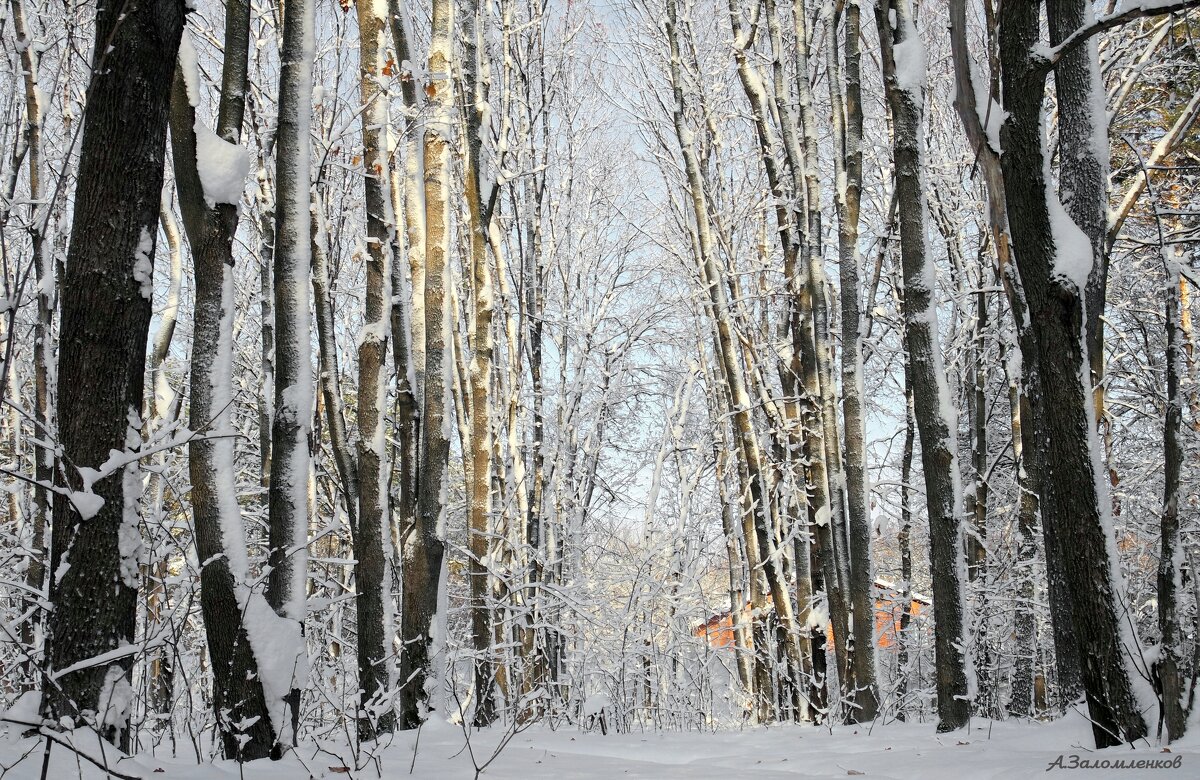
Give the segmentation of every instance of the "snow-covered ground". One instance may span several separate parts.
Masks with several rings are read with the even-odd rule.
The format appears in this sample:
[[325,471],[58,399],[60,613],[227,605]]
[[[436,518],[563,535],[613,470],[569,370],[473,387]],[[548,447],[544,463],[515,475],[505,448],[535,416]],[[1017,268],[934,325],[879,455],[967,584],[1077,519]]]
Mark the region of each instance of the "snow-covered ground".
[[[914,778],[918,780],[982,780],[1063,776],[1089,778],[1200,778],[1200,737],[1188,738],[1164,753],[1162,748],[1090,750],[1090,730],[1077,715],[1052,724],[1025,724],[978,721],[969,731],[937,735],[932,724],[895,724],[874,727],[804,728],[785,726],[705,733],[584,734],[571,726],[554,731],[539,726],[516,735],[480,777],[499,780],[609,780],[615,778],[714,780],[741,778]],[[346,747],[309,745],[281,762],[260,761],[240,768],[233,762],[199,765],[192,759],[142,756],[110,764],[121,775],[149,780],[304,780],[308,778],[414,778],[418,780],[473,779],[475,770],[460,728],[439,722],[424,727],[413,762],[414,734],[400,734],[374,757],[361,755],[357,765]],[[0,745],[0,770],[6,780],[29,780],[40,777],[44,742],[10,737]],[[105,773],[55,745],[47,778],[105,778]],[[472,736],[471,747],[479,764],[488,761],[503,732],[491,730]],[[1090,761],[1170,763],[1168,768],[1090,769]],[[90,755],[98,755],[95,735],[83,745]]]

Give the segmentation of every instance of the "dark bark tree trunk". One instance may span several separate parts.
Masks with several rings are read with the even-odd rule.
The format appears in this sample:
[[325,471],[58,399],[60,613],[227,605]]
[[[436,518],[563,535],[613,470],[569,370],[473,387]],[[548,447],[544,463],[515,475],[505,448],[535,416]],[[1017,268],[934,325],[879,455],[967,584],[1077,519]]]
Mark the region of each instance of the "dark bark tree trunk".
[[293,663],[277,658],[291,673],[290,690],[277,692],[284,700],[291,729],[277,723],[277,756],[282,748],[295,745],[299,720],[300,695],[307,678],[307,658],[303,635],[306,601],[307,540],[309,519],[310,441],[314,401],[312,366],[310,298],[311,272],[311,156],[310,127],[313,53],[309,39],[314,21],[314,0],[291,0],[284,5],[279,90],[279,116],[276,137],[276,212],[273,291],[275,322],[276,368],[271,443],[271,473],[268,496],[268,564],[270,568],[266,594],[270,607],[288,623],[289,640],[280,652],[296,657]]
[[379,83],[387,66],[385,11],[378,2],[360,0],[356,3],[360,37],[360,91],[363,104],[362,125],[367,244],[364,322],[359,347],[357,474],[359,505],[354,541],[356,564],[357,653],[361,710],[357,728],[360,740],[374,739],[394,729],[395,717],[391,706],[384,706],[390,684],[390,654],[387,650],[384,589],[390,534],[385,530],[389,494],[385,419],[388,379],[386,370],[390,332],[392,240],[397,228],[388,191],[390,165],[386,147],[388,124],[387,99]]
[[1180,536],[1180,520],[1179,507],[1182,491],[1181,473],[1185,458],[1182,435],[1183,392],[1180,384],[1185,376],[1183,347],[1185,339],[1181,324],[1181,277],[1182,245],[1176,244],[1176,256],[1168,259],[1166,246],[1161,249],[1168,266],[1165,314],[1166,324],[1167,409],[1164,430],[1164,500],[1161,521],[1161,538],[1157,577],[1158,599],[1158,621],[1161,638],[1161,655],[1157,667],[1163,716],[1169,741],[1175,741],[1184,735],[1189,714],[1184,704],[1185,684],[1180,659],[1181,630],[1178,613],[1178,592],[1181,582],[1181,565],[1183,554]]
[[[1088,276],[1084,298],[1084,316],[1087,348],[1092,378],[1095,422],[1100,426],[1104,417],[1104,345],[1103,316],[1105,308],[1108,270],[1107,234],[1109,149],[1105,109],[1097,110],[1096,101],[1104,101],[1105,90],[1100,73],[1096,42],[1094,38],[1065,54],[1055,69],[1055,87],[1058,101],[1059,141],[1059,185],[1067,213],[1087,236],[1092,249],[1092,267]],[[1051,44],[1056,45],[1094,19],[1091,0],[1052,0],[1045,5]]]
[[1057,198],[1048,186],[1042,130],[1046,67],[1033,55],[1040,43],[1040,3],[1005,3],[999,18],[1005,121],[1000,132],[1006,200],[1020,281],[1028,308],[1031,336],[1029,350],[1022,342],[1023,370],[1036,376],[1036,392],[1029,395],[1038,449],[1054,473],[1041,482],[1043,527],[1051,530],[1057,541],[1047,540],[1047,558],[1057,558],[1072,596],[1072,620],[1097,747],[1139,740],[1147,734],[1134,692],[1127,654],[1137,651],[1119,613],[1110,528],[1106,527],[1109,508],[1104,506],[1093,417],[1084,314],[1087,277],[1078,270],[1091,267],[1092,255],[1086,236],[1077,232],[1064,211],[1054,220],[1050,211]]
[[[50,566],[49,672],[58,672],[134,641],[139,560],[142,549],[137,508],[141,488],[136,465],[104,469],[112,453],[138,449],[151,304],[153,260],[160,201],[172,77],[186,10],[181,0],[143,0],[131,6],[108,4],[97,7],[92,76],[85,116],[71,237],[63,284],[61,317],[59,415],[66,483],[75,495],[55,502]],[[43,711],[48,717],[81,719],[83,710],[96,711],[99,731],[110,741],[128,737],[131,655],[118,661],[88,665],[43,685]]]
[[[965,726],[970,716],[968,678],[970,661],[964,631],[962,567],[962,524],[964,512],[955,423],[949,415],[950,400],[937,333],[937,315],[934,301],[936,278],[933,263],[927,252],[927,212],[921,143],[924,94],[924,62],[914,62],[909,58],[925,56],[917,36],[910,0],[892,0],[890,10],[882,5],[875,10],[883,52],[884,75],[894,130],[894,148],[904,285],[905,342],[912,385],[915,417],[920,440],[930,531],[930,558],[933,587],[938,722],[938,731],[949,731]],[[906,61],[897,66],[897,50],[902,46]]]
[[[977,98],[970,68],[972,60],[966,33],[966,0],[952,0],[949,10],[952,53],[955,64],[956,92],[955,107],[961,118],[968,137],[977,154],[988,197],[988,216],[1000,268],[1000,273],[1018,334],[1020,352],[1032,356],[1036,351],[1036,341],[1027,319],[1028,306],[1012,257],[1004,181],[997,139],[988,136],[984,128],[985,117],[979,115]],[[1047,554],[1046,562],[1059,694],[1064,701],[1074,701],[1082,692],[1082,676],[1072,620],[1071,592],[1067,586],[1061,557]],[[1029,522],[1036,523],[1040,477],[1044,469],[1042,452],[1035,446],[1026,446],[1020,466],[1025,483],[1022,511],[1034,512]],[[1022,406],[1039,393],[1037,373],[1022,372],[1019,384]],[[989,49],[993,67],[989,101],[999,99],[999,62],[992,46],[996,31],[989,30]],[[1058,528],[1043,522],[1043,538],[1047,550],[1056,549]],[[1025,417],[1025,436],[1033,436],[1033,423],[1031,414]],[[987,111],[986,120],[992,119],[990,112],[1002,110],[993,104]]]
[[897,686],[897,719],[906,720],[906,703],[910,673],[909,666],[909,630],[912,614],[912,563],[911,540],[913,510],[911,497],[913,492],[911,484],[916,434],[912,393],[911,373],[906,360],[905,371],[905,400],[906,404],[905,435],[901,465],[901,522],[897,540],[899,549],[901,569],[901,582],[900,591],[902,610],[897,634],[898,654],[898,672],[900,679]]
[[[233,242],[238,222],[237,204],[208,202],[199,170],[197,134],[208,130],[197,126],[195,96],[189,93],[183,64],[176,70],[170,116],[175,177],[184,225],[193,258],[195,289],[190,411],[191,429],[213,435],[212,439],[192,441],[189,450],[195,542],[199,559],[206,562],[201,572],[201,605],[214,675],[213,706],[225,756],[245,761],[268,756],[275,742],[254,652],[243,624],[248,587],[245,566],[231,566],[231,560],[245,561],[245,550],[228,551],[226,535],[242,537],[240,511],[235,496],[230,494],[235,478],[232,418],[233,310]],[[250,9],[248,2],[227,3],[222,90],[215,132],[223,140],[234,143],[240,138],[245,106]],[[235,545],[245,545],[244,538],[234,540]]]

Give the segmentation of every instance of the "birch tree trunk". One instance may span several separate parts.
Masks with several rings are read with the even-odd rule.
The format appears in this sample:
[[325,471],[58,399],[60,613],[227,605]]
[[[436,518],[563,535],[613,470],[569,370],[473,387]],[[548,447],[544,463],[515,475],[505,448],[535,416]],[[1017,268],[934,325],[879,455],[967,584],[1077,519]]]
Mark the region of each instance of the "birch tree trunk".
[[424,135],[424,175],[425,231],[423,305],[425,338],[424,353],[425,362],[416,517],[403,541],[403,573],[401,631],[403,646],[399,671],[400,691],[398,704],[401,729],[418,728],[429,712],[432,635],[432,625],[437,615],[442,576],[444,545],[442,530],[445,483],[450,443],[444,426],[450,367],[446,363],[446,342],[449,314],[446,285],[446,266],[450,248],[450,148],[454,87],[451,71],[452,43],[452,1],[434,0],[427,84],[430,114]]
[[[1037,473],[1031,463],[1031,451],[1036,445],[1031,422],[1028,397],[1022,392],[1019,369],[1001,352],[1001,362],[1005,368],[1008,384],[1013,453],[1016,464],[1019,495],[1018,510],[1018,593],[1020,597],[1014,621],[1016,652],[1008,713],[1019,716],[1034,715],[1034,696],[1035,660],[1037,656],[1034,569],[1037,557],[1036,529],[1038,518],[1038,493],[1034,478]],[[999,343],[1003,349],[1005,342],[1002,338]],[[1072,653],[1069,658],[1076,661]]]
[[[53,349],[51,344],[56,281],[52,253],[47,253],[45,230],[35,227],[32,231],[31,262],[34,268],[36,286],[37,312],[34,330],[34,434],[37,439],[51,441],[56,437],[52,401]],[[26,26],[23,0],[10,0],[13,30],[20,47],[20,58],[25,96],[25,140],[28,171],[29,200],[32,205],[31,225],[45,224],[38,219],[37,211],[45,195],[42,183],[42,108],[38,93],[38,72],[33,44]],[[49,448],[34,445],[34,478],[38,484],[34,488],[33,516],[30,523],[32,552],[25,573],[25,582],[33,592],[42,592],[45,584],[46,534],[54,508],[54,493],[42,486],[54,482],[54,452]],[[34,610],[21,626],[21,640],[31,648],[37,642],[42,615],[40,610]],[[31,690],[37,686],[36,671],[31,662],[26,667],[26,686]]]
[[474,726],[489,726],[497,716],[493,691],[492,632],[492,610],[489,587],[490,568],[489,563],[492,534],[490,526],[493,437],[491,422],[494,292],[486,240],[493,202],[484,202],[482,160],[482,110],[487,98],[479,77],[478,30],[479,5],[472,1],[464,9],[461,63],[463,80],[461,87],[465,125],[464,193],[467,203],[469,233],[467,239],[471,278],[473,316],[468,374],[470,411],[469,415],[470,437],[464,448],[469,446],[471,463],[468,512],[469,574],[473,654]]
[[[146,411],[143,428],[143,439],[151,440],[166,427],[176,421],[180,407],[179,399],[169,386],[164,364],[169,353],[177,323],[183,278],[182,257],[182,237],[172,209],[169,188],[165,187],[160,207],[160,225],[167,242],[170,270],[166,299],[154,337],[150,360],[150,396],[146,400]],[[150,689],[148,711],[166,716],[165,725],[171,728],[174,668],[172,654],[167,648],[156,648],[150,655],[146,666]],[[168,596],[166,584],[168,565],[166,555],[150,562],[145,595],[147,626],[158,625],[162,618],[164,604]],[[167,452],[160,452],[153,456],[154,466],[146,483],[151,527],[164,521],[165,478],[162,471],[167,462]]]
[[[101,6],[96,11],[92,77],[85,114],[71,237],[62,289],[59,405],[60,437],[70,499],[55,501],[49,570],[48,673],[58,674],[56,684],[43,686],[43,713],[57,722],[61,718],[80,720],[84,710],[95,712],[97,730],[107,739],[128,742],[128,717],[133,695],[129,679],[132,655],[111,663],[93,663],[64,674],[71,666],[131,643],[134,638],[139,563],[143,550],[137,509],[141,486],[136,461],[140,435],[147,340],[151,315],[153,258],[161,194],[172,72],[183,29],[185,8],[179,0],[149,0],[129,9]],[[125,454],[110,462],[112,451]]]
[[920,440],[929,519],[935,628],[936,686],[940,733],[965,726],[970,716],[968,677],[971,663],[964,630],[963,583],[963,497],[957,450],[956,427],[938,339],[935,268],[927,253],[927,211],[921,142],[924,109],[925,53],[914,24],[910,0],[892,0],[889,8],[877,6],[876,15],[883,52],[884,77],[894,129],[894,149],[904,285],[905,342],[911,374],[915,417]]
[[[397,516],[392,519],[394,576],[400,573],[400,539],[414,523],[418,486],[418,460],[425,343],[424,302],[424,252],[425,244],[421,138],[417,114],[420,109],[419,92],[410,66],[417,61],[411,49],[411,31],[406,13],[397,0],[389,0],[390,25],[397,61],[411,64],[399,77],[404,111],[403,134],[403,173],[392,167],[393,213],[398,213],[402,201],[404,221],[404,255],[399,250],[398,232],[392,267],[392,333],[393,363],[397,382],[396,403],[396,437],[399,443],[395,461],[399,482]],[[411,274],[405,285],[405,267]],[[401,257],[407,257],[407,264],[400,262]]]
[[844,686],[852,674],[847,640],[851,633],[847,598],[849,576],[846,552],[839,436],[837,427],[827,309],[825,302],[826,279],[822,251],[822,224],[817,127],[810,76],[807,11],[805,0],[792,0],[797,65],[796,84],[803,155],[790,163],[798,194],[803,181],[804,222],[800,229],[803,258],[797,265],[797,273],[791,286],[802,326],[794,337],[799,343],[807,407],[805,456],[810,462],[808,482],[813,492],[811,511],[820,541],[827,606],[834,633],[834,649],[839,681]]

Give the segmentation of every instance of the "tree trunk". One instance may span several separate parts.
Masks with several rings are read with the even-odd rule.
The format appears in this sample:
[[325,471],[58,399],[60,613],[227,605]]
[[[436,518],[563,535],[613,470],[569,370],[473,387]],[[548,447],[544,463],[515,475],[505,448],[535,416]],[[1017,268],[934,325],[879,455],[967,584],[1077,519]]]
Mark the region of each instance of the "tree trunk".
[[434,0],[427,91],[432,114],[424,134],[425,222],[423,305],[425,340],[424,351],[424,404],[421,425],[417,505],[413,526],[403,541],[403,576],[401,634],[403,645],[399,674],[400,685],[399,704],[401,729],[417,728],[428,714],[432,690],[427,683],[432,667],[432,624],[437,616],[444,550],[442,527],[444,509],[443,492],[449,458],[449,442],[443,425],[450,367],[445,364],[448,309],[445,273],[450,247],[449,203],[450,149],[454,87],[452,76],[451,0]]
[[[1000,273],[1018,334],[1020,352],[1031,357],[1036,353],[1037,346],[1028,318],[1028,305],[1016,270],[1012,263],[1009,224],[1002,167],[1000,161],[1000,139],[985,131],[984,123],[1003,110],[994,102],[999,96],[999,62],[994,62],[986,115],[980,117],[971,66],[972,58],[966,34],[966,0],[952,0],[949,7],[952,54],[954,59],[956,84],[955,107],[962,121],[968,137],[977,154],[988,196],[988,218],[998,258]],[[1046,563],[1059,691],[1063,701],[1074,701],[1082,691],[1082,680],[1076,639],[1071,621],[1072,599],[1060,556],[1047,554]],[[1021,501],[1028,502],[1035,524],[1038,511],[1038,491],[1044,466],[1040,447],[1028,446],[1020,466],[1027,487]],[[1038,378],[1035,372],[1022,372],[1020,387],[1023,405],[1038,394]],[[1056,549],[1058,529],[1051,524],[1042,523],[1046,550]],[[1027,435],[1033,436],[1032,414],[1026,418]],[[995,32],[989,30],[989,51]]]
[[[920,441],[930,530],[939,731],[951,731],[965,726],[970,716],[968,677],[971,662],[964,632],[962,523],[964,513],[955,421],[938,338],[935,269],[926,247],[927,220],[921,140],[922,134],[925,68],[923,47],[916,33],[910,0],[893,0],[890,10],[881,6],[875,11],[883,52],[884,75],[894,130],[894,148],[904,285],[905,340],[913,390],[914,410]],[[894,13],[894,26],[888,19]]]
[[[32,251],[30,259],[34,269],[37,292],[37,316],[34,331],[34,437],[49,442],[55,438],[55,424],[52,404],[53,348],[51,340],[54,311],[55,271],[51,253],[46,253],[45,230],[35,227],[32,232]],[[45,194],[42,182],[42,111],[38,91],[38,73],[34,47],[26,27],[23,0],[11,0],[13,32],[19,44],[26,107],[25,140],[28,170],[29,201],[33,210],[30,225],[39,225],[36,212]],[[34,445],[35,479],[33,514],[30,524],[32,552],[25,573],[25,582],[33,592],[42,592],[45,578],[46,535],[54,508],[54,493],[42,486],[54,482],[54,453],[50,448]],[[41,610],[34,610],[21,627],[21,640],[30,648],[36,643],[42,618]],[[26,665],[23,686],[28,690],[36,689],[38,683],[36,669],[31,662]]]
[[277,748],[296,745],[301,689],[307,682],[307,654],[303,638],[309,509],[310,448],[314,393],[312,371],[310,306],[311,262],[310,193],[311,181],[310,136],[314,8],[313,0],[292,0],[284,5],[279,96],[279,115],[276,139],[276,215],[273,290],[275,321],[276,367],[271,445],[271,475],[268,497],[269,576],[266,599],[277,614],[291,625],[279,624],[289,635],[282,651],[286,658],[274,660],[284,669],[286,678],[268,683],[268,708],[277,706],[269,699],[277,696],[285,702],[290,723],[277,723]]
[[[195,55],[182,59],[176,73],[171,109],[171,133],[176,184],[194,266],[195,293],[191,382],[190,427],[212,437],[191,442],[189,454],[195,538],[198,558],[206,563],[201,572],[201,604],[214,672],[213,706],[225,756],[245,761],[268,756],[277,740],[259,677],[255,643],[243,622],[248,613],[248,600],[263,598],[251,593],[241,512],[237,501],[233,419],[233,242],[238,223],[237,202],[219,202],[206,190],[200,171],[201,138],[212,131],[199,122],[196,111],[198,74],[186,72]],[[241,133],[245,104],[250,9],[247,2],[227,3],[222,91],[215,135],[223,142],[236,145]]]
[[390,684],[385,612],[391,606],[384,598],[387,551],[391,543],[387,527],[389,470],[387,460],[385,413],[387,402],[387,360],[392,291],[391,247],[396,225],[387,188],[390,181],[389,164],[384,143],[389,122],[386,96],[380,86],[387,60],[385,17],[381,5],[370,0],[356,2],[360,36],[360,59],[364,180],[367,233],[366,280],[364,322],[358,349],[359,370],[357,467],[359,506],[355,539],[358,641],[357,648],[361,712],[358,723],[359,740],[373,739],[394,729],[395,717],[387,697]]
[[494,184],[487,202],[483,191],[482,122],[481,107],[487,99],[486,85],[480,82],[478,70],[478,18],[481,10],[476,2],[468,2],[464,9],[461,64],[462,113],[466,130],[464,142],[464,187],[468,216],[468,249],[471,279],[473,317],[471,321],[470,361],[467,374],[470,387],[470,440],[462,445],[470,450],[471,467],[469,488],[468,521],[469,574],[473,654],[474,726],[489,726],[497,716],[493,690],[492,631],[492,610],[489,587],[492,531],[490,527],[493,438],[491,419],[493,344],[494,287],[487,247],[487,238],[496,191]]
[[[1107,235],[1109,146],[1106,110],[1102,106],[1106,95],[1099,68],[1096,37],[1065,54],[1055,69],[1055,87],[1058,100],[1059,140],[1059,182],[1063,205],[1071,218],[1086,235],[1091,246],[1092,262],[1084,294],[1084,321],[1093,392],[1095,424],[1100,426],[1104,417],[1104,344],[1103,317],[1105,307],[1108,269]],[[1045,5],[1051,46],[1059,44],[1079,28],[1095,20],[1091,0],[1053,0]]]
[[[1020,378],[1002,351],[1001,362],[1005,369],[1008,385],[1013,453],[1016,464],[1019,495],[1018,510],[1017,586],[1019,597],[1014,621],[1015,655],[1009,714],[1028,717],[1034,714],[1034,692],[1035,664],[1038,654],[1036,644],[1035,584],[1034,571],[1037,555],[1036,528],[1038,520],[1038,500],[1035,470],[1031,462],[1031,451],[1036,446],[1031,425],[1028,399],[1021,390]],[[1002,338],[999,342],[1003,351],[1005,342]]]
[[1032,56],[1039,43],[1040,3],[1004,4],[1000,17],[1000,43],[1003,72],[1003,102],[1007,116],[1000,133],[1007,205],[1021,283],[1028,306],[1032,349],[1022,347],[1024,372],[1036,374],[1037,389],[1030,397],[1037,446],[1054,475],[1042,481],[1042,527],[1051,529],[1057,541],[1047,540],[1047,558],[1057,558],[1072,596],[1072,616],[1095,738],[1099,747],[1139,740],[1147,732],[1134,691],[1127,655],[1137,652],[1136,640],[1119,612],[1115,546],[1103,487],[1093,413],[1084,316],[1084,298],[1092,263],[1091,244],[1063,209],[1049,183],[1042,135],[1045,70]]
[[828,58],[830,66],[829,85],[833,114],[836,177],[846,185],[836,189],[835,200],[838,222],[841,315],[842,409],[844,421],[847,535],[850,570],[849,591],[853,645],[850,657],[854,688],[848,691],[855,707],[848,713],[851,722],[867,722],[877,717],[880,699],[876,680],[873,587],[874,578],[871,557],[871,526],[865,466],[865,427],[864,420],[862,332],[859,271],[861,259],[858,249],[860,198],[862,182],[862,149],[863,117],[861,99],[860,5],[851,2],[845,6],[845,28],[844,96],[838,82],[837,13],[828,5]]
[[1181,633],[1177,596],[1182,580],[1181,570],[1184,553],[1180,537],[1179,505],[1183,493],[1181,475],[1185,455],[1182,434],[1183,395],[1181,384],[1186,375],[1183,351],[1185,339],[1181,324],[1181,278],[1182,244],[1175,244],[1173,257],[1168,257],[1165,245],[1161,250],[1167,265],[1166,324],[1167,409],[1164,430],[1164,500],[1161,521],[1161,538],[1157,577],[1158,599],[1158,622],[1161,639],[1161,655],[1156,670],[1161,691],[1162,711],[1169,741],[1175,741],[1184,735],[1189,714],[1184,706],[1185,686],[1180,657]]
[[[143,552],[137,507],[141,487],[136,464],[151,305],[153,258],[161,193],[172,72],[183,28],[185,8],[178,0],[149,0],[129,10],[97,8],[93,73],[84,125],[70,245],[64,279],[61,315],[59,421],[70,500],[55,501],[50,568],[49,672],[62,674],[55,684],[43,686],[43,711],[48,717],[81,719],[83,710],[95,711],[99,731],[111,741],[126,737],[132,692],[128,676],[132,656],[63,674],[69,667],[134,641],[139,560]],[[115,449],[123,460],[134,459],[130,465],[107,463]]]
[[910,672],[909,665],[909,631],[912,615],[913,590],[912,585],[912,558],[911,539],[913,512],[912,493],[912,472],[916,434],[916,427],[910,365],[905,360],[905,434],[901,464],[901,485],[900,489],[901,519],[897,542],[900,557],[901,575],[900,593],[902,609],[897,636],[898,651],[897,664],[899,679],[897,687],[897,719],[906,721],[906,710]]
[[832,385],[832,358],[825,293],[826,279],[822,249],[822,222],[819,165],[818,129],[810,79],[807,12],[805,0],[793,0],[797,71],[796,84],[802,140],[802,158],[791,162],[799,200],[800,181],[803,179],[804,224],[799,227],[802,256],[791,290],[802,326],[793,335],[799,343],[805,391],[807,440],[804,455],[810,460],[809,481],[812,490],[813,514],[821,542],[827,607],[834,634],[834,648],[839,680],[844,689],[853,671],[847,642],[851,634],[848,603],[849,578],[841,482],[840,439],[837,427],[835,395]]

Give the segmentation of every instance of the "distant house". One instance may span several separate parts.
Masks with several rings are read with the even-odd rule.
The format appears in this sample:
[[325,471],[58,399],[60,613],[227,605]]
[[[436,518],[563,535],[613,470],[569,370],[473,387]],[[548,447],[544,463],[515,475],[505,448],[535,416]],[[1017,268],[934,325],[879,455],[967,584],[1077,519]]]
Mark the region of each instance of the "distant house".
[[[904,594],[892,583],[882,579],[875,579],[874,584],[875,624],[876,643],[879,648],[886,648],[895,645],[904,611]],[[735,643],[732,612],[726,611],[713,615],[695,627],[694,636],[707,639],[709,646],[715,648],[733,647]],[[926,612],[933,602],[926,596],[913,592],[910,596],[908,607],[910,617],[918,617]],[[751,606],[748,601],[742,610],[742,620],[748,627],[751,619]],[[827,641],[833,643],[832,625],[826,622]]]

